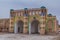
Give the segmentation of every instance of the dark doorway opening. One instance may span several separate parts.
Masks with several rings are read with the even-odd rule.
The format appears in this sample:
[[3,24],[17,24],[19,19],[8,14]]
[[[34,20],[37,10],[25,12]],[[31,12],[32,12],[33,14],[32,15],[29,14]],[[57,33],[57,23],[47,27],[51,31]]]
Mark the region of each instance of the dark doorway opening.
[[24,25],[23,21],[20,20],[20,22],[19,20],[17,24],[18,28],[18,33],[23,33],[23,25]]
[[31,26],[31,33],[34,34],[38,34],[39,32],[38,31],[39,21],[35,19],[35,20],[32,21]]

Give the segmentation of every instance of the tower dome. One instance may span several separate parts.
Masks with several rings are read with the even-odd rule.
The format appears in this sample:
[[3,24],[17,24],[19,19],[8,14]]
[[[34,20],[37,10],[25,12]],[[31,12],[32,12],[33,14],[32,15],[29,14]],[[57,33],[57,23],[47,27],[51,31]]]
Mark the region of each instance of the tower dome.
[[29,8],[24,8],[24,10],[27,10]]
[[14,11],[14,9],[10,9],[10,11]]
[[41,8],[47,8],[45,6],[41,6]]
[[51,15],[53,14],[48,14],[49,17],[53,16]]

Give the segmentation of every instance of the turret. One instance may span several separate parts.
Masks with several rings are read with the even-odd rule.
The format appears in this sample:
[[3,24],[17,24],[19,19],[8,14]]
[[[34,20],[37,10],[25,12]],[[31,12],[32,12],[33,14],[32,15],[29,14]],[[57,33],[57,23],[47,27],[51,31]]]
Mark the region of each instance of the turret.
[[26,8],[24,8],[24,16],[28,16],[28,9]]
[[46,7],[42,6],[41,7],[41,15],[44,16],[47,14],[47,11]]

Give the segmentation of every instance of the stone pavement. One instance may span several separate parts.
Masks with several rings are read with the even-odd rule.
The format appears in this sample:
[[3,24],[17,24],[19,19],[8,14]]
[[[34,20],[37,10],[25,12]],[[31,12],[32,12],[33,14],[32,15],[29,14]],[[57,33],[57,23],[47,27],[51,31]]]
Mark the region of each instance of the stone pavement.
[[49,35],[51,36],[47,35],[48,36],[44,35],[39,35],[35,34],[35,36],[33,33],[33,35],[21,34],[0,34],[0,40],[51,40],[57,36],[53,36]]

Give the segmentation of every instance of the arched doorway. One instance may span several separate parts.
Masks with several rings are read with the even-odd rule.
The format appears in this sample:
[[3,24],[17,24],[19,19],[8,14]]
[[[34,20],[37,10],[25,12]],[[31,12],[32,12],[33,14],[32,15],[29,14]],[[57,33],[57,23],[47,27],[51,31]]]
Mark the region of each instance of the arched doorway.
[[23,33],[23,25],[24,25],[23,21],[19,20],[17,23],[18,31],[18,33]]
[[35,20],[32,21],[31,26],[31,32],[32,34],[36,34],[40,32],[38,32],[39,21],[35,19]]
[[50,19],[48,22],[48,32],[52,32],[52,21]]

